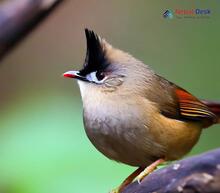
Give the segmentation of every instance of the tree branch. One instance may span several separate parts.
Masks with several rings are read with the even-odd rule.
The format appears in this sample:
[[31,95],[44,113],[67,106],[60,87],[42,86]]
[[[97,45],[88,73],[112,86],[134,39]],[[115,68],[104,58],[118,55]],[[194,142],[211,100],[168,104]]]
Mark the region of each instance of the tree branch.
[[4,1],[0,2],[0,61],[6,53],[20,40],[29,32],[53,10],[63,0],[15,0],[17,1],[9,0]]
[[147,176],[139,185],[136,181],[126,187],[123,193],[179,193],[177,192],[186,193],[220,193],[220,148],[200,155],[184,159],[185,160],[178,161],[171,165],[165,168],[160,169]]

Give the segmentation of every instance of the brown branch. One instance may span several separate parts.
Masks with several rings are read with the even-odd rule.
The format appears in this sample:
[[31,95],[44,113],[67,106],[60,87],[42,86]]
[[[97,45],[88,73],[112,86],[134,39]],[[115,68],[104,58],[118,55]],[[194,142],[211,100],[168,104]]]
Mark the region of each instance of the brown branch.
[[184,159],[185,160],[178,161],[171,165],[165,168],[160,169],[154,172],[148,176],[139,184],[135,182],[126,187],[123,193],[179,193],[177,192],[186,193],[220,193],[220,149],[216,150],[212,151],[196,156]]
[[53,10],[63,0],[18,0],[12,1],[7,0],[0,2],[0,61],[5,54],[29,32]]

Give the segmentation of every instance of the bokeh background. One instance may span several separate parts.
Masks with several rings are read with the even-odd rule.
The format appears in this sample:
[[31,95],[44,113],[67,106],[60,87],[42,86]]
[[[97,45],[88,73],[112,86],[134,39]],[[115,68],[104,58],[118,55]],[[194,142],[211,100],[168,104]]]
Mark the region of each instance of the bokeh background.
[[[82,120],[82,104],[77,84],[72,80],[62,78],[61,74],[68,70],[81,68],[85,54],[85,45],[84,28],[88,27],[104,37],[116,47],[123,49],[148,64],[158,73],[188,90],[198,97],[216,100],[220,100],[220,41],[219,37],[220,31],[220,4],[218,0],[208,1],[147,1],[143,0],[137,1],[117,0],[109,1],[94,0],[88,1],[70,0],[65,2],[54,12],[33,32],[18,45],[0,64],[0,193],[100,193],[107,192],[121,182],[134,168],[108,160],[95,149],[85,135]],[[220,125],[216,125],[204,131],[199,142],[189,155],[196,154],[219,147]],[[198,8],[211,10],[210,18],[190,19],[165,19],[161,16],[166,9],[187,9]]]

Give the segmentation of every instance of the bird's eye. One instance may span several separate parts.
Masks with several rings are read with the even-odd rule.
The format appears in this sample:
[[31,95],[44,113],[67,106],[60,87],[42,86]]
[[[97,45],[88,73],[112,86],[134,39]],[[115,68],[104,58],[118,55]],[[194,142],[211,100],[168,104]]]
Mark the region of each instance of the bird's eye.
[[105,76],[103,72],[98,72],[97,70],[96,75],[97,79],[100,81],[105,78]]
[[104,81],[106,77],[105,76],[103,72],[95,71],[96,72],[92,72],[85,77],[91,82],[97,83],[98,84],[102,84]]

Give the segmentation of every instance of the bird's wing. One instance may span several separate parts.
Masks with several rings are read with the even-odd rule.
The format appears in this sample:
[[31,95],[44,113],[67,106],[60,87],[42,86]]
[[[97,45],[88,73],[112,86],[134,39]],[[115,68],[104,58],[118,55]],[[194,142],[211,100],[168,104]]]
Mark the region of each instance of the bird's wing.
[[209,120],[214,122],[216,118],[216,116],[209,108],[209,107],[202,102],[191,94],[182,88],[176,87],[174,90],[179,108],[180,115],[182,118],[186,118],[186,119],[202,121],[205,120]]
[[159,104],[159,108],[162,114],[170,118],[181,120],[197,121],[203,123],[204,127],[207,127],[212,124],[217,122],[217,117],[206,104],[201,101],[191,94],[185,90],[172,83],[168,81],[162,77],[158,76],[157,79],[157,86],[159,82],[160,87],[158,88],[159,92],[156,92],[160,94],[157,97],[157,101],[152,101]]

